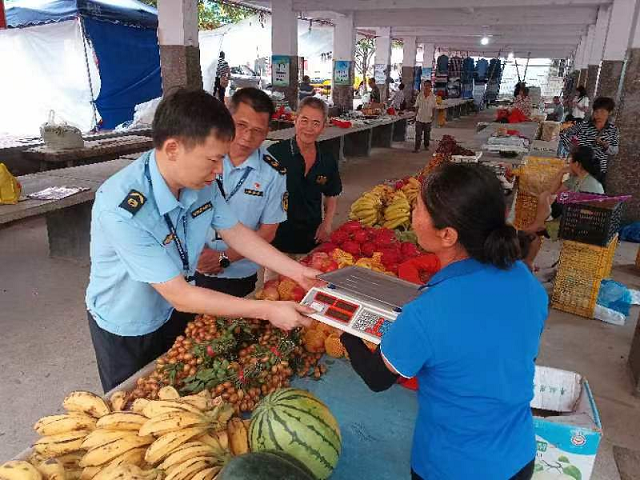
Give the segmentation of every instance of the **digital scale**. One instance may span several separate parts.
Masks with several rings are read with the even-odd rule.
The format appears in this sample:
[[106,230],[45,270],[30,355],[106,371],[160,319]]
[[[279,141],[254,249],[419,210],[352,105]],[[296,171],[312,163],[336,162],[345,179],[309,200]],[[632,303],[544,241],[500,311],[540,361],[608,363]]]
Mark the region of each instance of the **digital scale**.
[[306,295],[301,303],[312,308],[316,312],[308,316],[317,320],[376,344],[380,343],[382,337],[401,312],[403,306],[420,295],[420,290],[418,285],[378,272],[360,267],[353,266],[323,274],[317,277],[328,284],[322,287],[313,287]]

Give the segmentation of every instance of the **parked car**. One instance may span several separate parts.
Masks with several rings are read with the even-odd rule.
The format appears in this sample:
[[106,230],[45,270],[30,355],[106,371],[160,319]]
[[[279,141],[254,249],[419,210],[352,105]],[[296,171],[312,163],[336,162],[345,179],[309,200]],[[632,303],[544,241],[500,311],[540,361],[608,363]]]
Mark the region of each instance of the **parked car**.
[[231,75],[229,87],[230,91],[232,92],[240,88],[253,87],[260,89],[266,88],[269,86],[267,80],[259,75],[250,68],[244,65],[234,66],[230,67],[230,71]]

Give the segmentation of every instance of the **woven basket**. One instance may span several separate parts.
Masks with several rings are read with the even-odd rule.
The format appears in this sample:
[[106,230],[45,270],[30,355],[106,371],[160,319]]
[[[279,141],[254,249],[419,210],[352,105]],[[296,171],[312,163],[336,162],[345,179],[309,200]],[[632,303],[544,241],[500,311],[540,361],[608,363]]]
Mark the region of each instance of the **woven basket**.
[[517,229],[523,229],[529,226],[535,219],[537,212],[538,198],[537,196],[528,194],[522,191],[518,191],[516,200],[514,226]]
[[564,162],[562,159],[550,157],[537,157],[529,156],[524,158],[526,163],[519,169],[519,190],[532,195],[538,195],[549,188],[550,181],[557,175],[558,171],[564,167]]
[[594,312],[600,287],[601,281],[610,276],[615,252],[618,242],[617,234],[606,248],[572,241],[564,241],[560,257],[557,275],[555,281],[551,300],[551,304],[553,308],[592,319]]

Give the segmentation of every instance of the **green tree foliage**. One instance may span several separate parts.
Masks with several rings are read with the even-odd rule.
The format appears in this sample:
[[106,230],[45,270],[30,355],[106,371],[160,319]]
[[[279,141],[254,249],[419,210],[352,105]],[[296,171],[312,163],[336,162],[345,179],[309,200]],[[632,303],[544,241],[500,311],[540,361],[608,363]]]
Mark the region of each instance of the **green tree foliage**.
[[[257,13],[257,12],[251,9],[210,0],[198,0],[199,26],[200,30],[209,30],[214,29],[226,24],[238,22],[248,17]],[[157,8],[157,0],[140,0],[146,4]]]

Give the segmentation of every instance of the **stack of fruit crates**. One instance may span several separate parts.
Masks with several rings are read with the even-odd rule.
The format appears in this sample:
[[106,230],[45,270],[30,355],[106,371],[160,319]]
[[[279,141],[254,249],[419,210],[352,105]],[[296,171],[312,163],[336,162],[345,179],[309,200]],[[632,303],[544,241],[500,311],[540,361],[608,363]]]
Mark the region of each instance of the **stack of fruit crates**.
[[618,238],[616,234],[608,245],[603,247],[572,241],[564,241],[561,253],[552,295],[552,307],[570,313],[593,319],[599,291],[602,280],[609,277],[612,269],[615,252],[618,242]]

